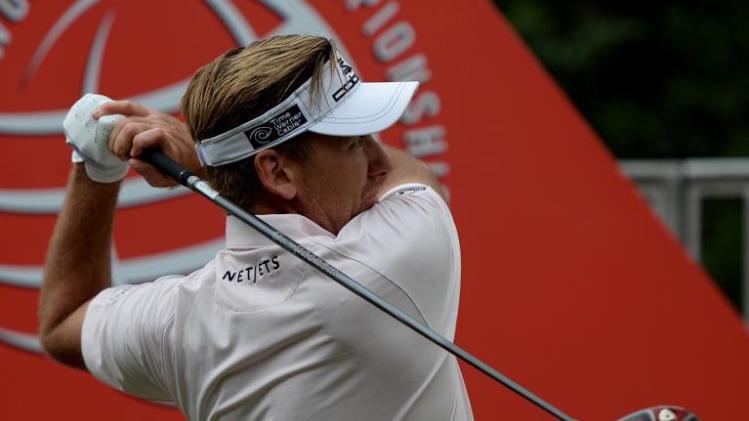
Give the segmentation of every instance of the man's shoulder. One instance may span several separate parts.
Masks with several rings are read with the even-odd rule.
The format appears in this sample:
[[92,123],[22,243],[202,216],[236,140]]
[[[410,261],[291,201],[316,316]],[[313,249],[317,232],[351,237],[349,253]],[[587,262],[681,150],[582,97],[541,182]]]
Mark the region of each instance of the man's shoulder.
[[397,186],[385,193],[373,207],[359,215],[343,228],[330,246],[342,255],[359,261],[385,274],[402,274],[394,278],[401,278],[403,274],[429,273],[428,267],[445,269],[459,262],[459,243],[457,233],[448,207],[440,195],[430,187],[423,184],[411,183]]
[[[388,291],[387,285],[393,285],[412,301],[427,321],[435,326],[446,327],[445,309],[453,308],[451,304],[460,282],[460,252],[458,236],[447,205],[439,194],[430,187],[422,184],[404,184],[391,189],[370,209],[359,215],[341,231],[336,239],[325,245],[333,251],[346,269],[353,268],[353,275],[376,275],[368,286],[387,281],[380,289]],[[357,263],[342,263],[348,259]]]
[[438,193],[425,184],[410,183],[394,187],[383,194],[373,206],[350,221],[340,232],[337,239],[339,243],[357,242],[364,246],[371,240],[371,245],[375,247],[386,245],[388,241],[396,241],[400,243],[412,241],[422,243],[431,239],[450,242],[454,236],[457,240],[457,234],[449,207]]
[[418,183],[409,183],[405,184],[399,185],[392,188],[381,195],[381,200],[388,197],[392,195],[412,195],[428,191],[429,190],[433,191],[433,189],[426,185]]
[[161,276],[152,281],[140,283],[131,283],[112,286],[101,291],[91,302],[91,306],[115,309],[121,307],[127,312],[127,308],[133,305],[142,306],[149,304],[164,311],[175,301],[180,289],[194,287],[207,279],[206,275],[213,272],[214,263],[212,259],[204,266],[188,274],[177,274]]

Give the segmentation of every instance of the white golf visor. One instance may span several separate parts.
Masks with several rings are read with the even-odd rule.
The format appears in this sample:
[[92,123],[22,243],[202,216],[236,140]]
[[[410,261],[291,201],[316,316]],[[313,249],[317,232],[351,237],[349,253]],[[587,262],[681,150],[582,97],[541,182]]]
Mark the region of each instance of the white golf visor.
[[384,82],[364,83],[349,64],[344,61],[340,52],[336,52],[337,63],[332,70],[326,65],[318,95],[313,99],[312,80],[308,80],[282,102],[261,115],[251,120],[212,138],[200,140],[197,145],[198,156],[202,166],[218,166],[235,162],[253,155],[259,151],[276,146],[306,131],[333,136],[359,136],[377,133],[394,124],[401,116],[418,86],[418,82]]

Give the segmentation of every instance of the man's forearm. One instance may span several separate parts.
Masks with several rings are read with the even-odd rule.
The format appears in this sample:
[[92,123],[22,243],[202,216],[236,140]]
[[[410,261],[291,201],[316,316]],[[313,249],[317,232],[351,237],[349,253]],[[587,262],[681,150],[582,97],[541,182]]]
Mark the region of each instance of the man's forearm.
[[412,157],[402,150],[388,146],[384,146],[385,150],[391,162],[392,167],[381,189],[381,195],[397,185],[412,182],[425,184],[433,188],[440,196],[445,197],[442,187],[427,164],[417,159]]
[[94,182],[88,178],[82,164],[75,164],[67,185],[67,193],[62,211],[59,215],[48,249],[45,264],[39,313],[40,319],[40,336],[45,349],[56,358],[80,367],[80,341],[74,336],[80,332],[65,332],[65,323],[68,318],[95,295],[110,284],[111,279],[110,254],[113,219],[120,182],[104,184]]

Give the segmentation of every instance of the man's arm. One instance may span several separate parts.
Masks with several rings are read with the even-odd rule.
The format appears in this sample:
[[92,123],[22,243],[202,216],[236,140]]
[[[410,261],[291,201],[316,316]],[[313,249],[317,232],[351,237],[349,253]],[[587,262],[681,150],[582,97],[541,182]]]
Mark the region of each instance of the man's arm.
[[111,277],[110,260],[111,238],[115,208],[120,182],[104,184],[93,182],[85,173],[83,164],[75,164],[67,184],[67,194],[50,241],[46,258],[39,311],[41,343],[48,354],[57,360],[66,364],[85,369],[81,351],[81,329],[88,302],[99,292],[110,285]]
[[392,167],[379,191],[379,197],[398,185],[409,183],[418,183],[427,185],[433,189],[447,202],[446,196],[440,184],[427,164],[410,156],[402,150],[384,145],[383,147],[391,162]]
[[[110,253],[113,222],[120,182],[103,184],[92,181],[86,174],[83,164],[75,164],[67,184],[67,195],[48,248],[43,279],[39,312],[40,322],[40,337],[43,347],[50,356],[66,364],[85,369],[81,348],[81,335],[84,318],[89,301],[111,283]],[[100,106],[93,113],[94,119],[109,114],[121,114],[127,117],[116,124],[108,140],[108,149],[142,175],[149,184],[156,186],[170,186],[177,183],[136,158],[143,149],[149,147],[160,148],[173,159],[199,173],[201,169],[197,159],[193,142],[185,125],[173,117],[129,101],[111,101]]]

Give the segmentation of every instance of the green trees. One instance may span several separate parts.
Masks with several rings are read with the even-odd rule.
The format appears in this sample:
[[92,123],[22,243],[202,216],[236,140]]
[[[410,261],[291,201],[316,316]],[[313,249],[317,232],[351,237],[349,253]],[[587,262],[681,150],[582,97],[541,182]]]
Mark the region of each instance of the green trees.
[[605,2],[586,0],[551,1],[547,0],[494,0],[498,6],[599,133],[610,149],[619,158],[669,158],[715,156],[749,156],[749,3],[736,0],[714,2],[695,0],[652,2],[641,1]]
[[[676,158],[738,156],[749,157],[749,2],[738,0],[627,1],[607,2],[587,0],[494,0],[497,5],[594,127],[617,158]],[[738,198],[703,201],[702,263],[728,297],[739,309],[749,307],[749,302],[744,302],[742,250],[742,236],[748,221],[742,220],[743,208],[749,205]]]

